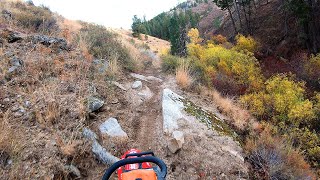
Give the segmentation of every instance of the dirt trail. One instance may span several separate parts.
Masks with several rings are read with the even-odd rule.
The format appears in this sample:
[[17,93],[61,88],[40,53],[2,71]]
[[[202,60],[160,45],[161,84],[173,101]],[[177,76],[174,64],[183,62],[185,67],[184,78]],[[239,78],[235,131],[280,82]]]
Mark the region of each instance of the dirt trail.
[[133,136],[133,140],[135,141],[137,147],[144,150],[159,150],[162,134],[162,126],[161,103],[161,96],[162,92],[161,85],[163,83],[157,82],[152,82],[146,84],[154,94],[152,98],[146,101],[141,105],[135,109],[138,112],[132,122],[133,132],[134,132]]
[[[169,151],[167,141],[169,136],[164,134],[163,127],[162,100],[163,89],[168,88],[181,95],[190,98],[186,93],[184,93],[178,88],[174,77],[162,74],[159,63],[155,62],[154,65],[146,67],[146,69],[138,74],[146,77],[151,76],[162,79],[162,82],[154,80],[142,81],[142,87],[139,89],[132,89],[131,86],[138,79],[131,76],[127,76],[120,82],[129,90],[125,91],[119,89],[115,95],[119,102],[114,104],[110,111],[102,112],[96,125],[99,125],[106,118],[113,117],[117,118],[121,126],[128,136],[128,141],[122,144],[118,147],[108,147],[111,141],[104,143],[104,145],[112,153],[116,156],[120,156],[129,149],[134,148],[144,151],[152,151],[167,164],[168,170],[167,180],[179,179],[210,179],[214,178],[221,179],[236,179],[246,176],[246,169],[239,155],[241,149],[237,143],[230,137],[220,135],[196,119],[188,120],[181,120],[179,130],[184,133],[185,142],[180,150],[174,154]],[[204,99],[194,97],[199,103]],[[147,94],[149,93],[148,99],[142,94]]]

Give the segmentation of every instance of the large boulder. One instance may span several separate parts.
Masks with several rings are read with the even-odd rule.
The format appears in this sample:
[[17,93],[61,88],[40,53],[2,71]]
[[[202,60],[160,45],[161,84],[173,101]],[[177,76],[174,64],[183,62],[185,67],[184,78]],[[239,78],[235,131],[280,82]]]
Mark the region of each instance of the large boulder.
[[110,118],[107,120],[99,126],[99,129],[102,135],[107,135],[111,137],[121,138],[125,138],[129,137],[127,135],[122,129],[120,125],[117,120],[118,119],[112,118]]
[[96,97],[91,96],[87,98],[87,108],[89,112],[94,112],[98,110],[104,105],[104,101]]
[[170,134],[175,130],[178,129],[178,120],[184,118],[183,109],[184,109],[184,105],[182,101],[180,100],[184,99],[184,98],[173,92],[169,89],[164,89],[163,92],[162,102],[163,118],[163,128],[165,133]]
[[184,145],[184,133],[180,131],[174,131],[172,134],[172,135],[168,142],[168,147],[171,153],[176,153],[180,148],[181,150],[183,143]]

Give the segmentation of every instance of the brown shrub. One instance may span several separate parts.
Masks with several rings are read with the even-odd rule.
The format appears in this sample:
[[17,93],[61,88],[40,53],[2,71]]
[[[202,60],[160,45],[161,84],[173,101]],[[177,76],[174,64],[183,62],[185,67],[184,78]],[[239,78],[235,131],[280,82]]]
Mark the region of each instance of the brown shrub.
[[121,70],[120,64],[117,62],[119,61],[118,58],[119,58],[117,54],[115,54],[115,56],[114,54],[112,58],[111,56],[111,58],[108,65],[109,70],[107,71],[109,74],[109,75],[114,77],[120,74]]
[[10,122],[10,114],[9,110],[2,115],[4,116],[0,116],[0,151],[8,153],[11,157],[12,156],[18,155],[22,147],[22,141],[21,137],[18,136],[17,131]]
[[256,179],[311,179],[315,179],[315,177],[311,170],[309,165],[304,159],[303,155],[297,150],[293,148],[289,141],[283,138],[271,135],[271,128],[267,127],[264,130],[257,139],[256,137],[249,139],[246,143],[245,148],[248,154],[248,161],[251,165],[253,173],[251,178]]
[[21,27],[28,29],[32,31],[39,32],[44,34],[48,34],[55,33],[59,30],[56,19],[53,14],[48,8],[43,6],[39,7],[22,2],[11,3],[10,11],[12,12],[14,18],[15,24]]
[[233,99],[229,97],[223,97],[218,91],[214,90],[210,90],[206,88],[204,88],[203,90],[202,88],[202,93],[208,95],[217,106],[218,110],[223,114],[230,118],[230,122],[229,123],[239,130],[243,130],[247,128],[250,124],[254,122],[254,118],[252,117],[248,111],[242,108]]
[[183,89],[187,89],[192,83],[192,76],[191,78],[188,62],[186,60],[182,59],[179,64],[178,68],[176,70],[176,76],[177,84]]

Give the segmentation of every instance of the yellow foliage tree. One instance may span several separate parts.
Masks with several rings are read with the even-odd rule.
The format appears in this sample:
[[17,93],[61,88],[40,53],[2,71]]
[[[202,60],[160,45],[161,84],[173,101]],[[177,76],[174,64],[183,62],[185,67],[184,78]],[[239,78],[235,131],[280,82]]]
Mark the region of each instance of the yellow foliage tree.
[[301,122],[305,121],[306,122],[314,118],[315,118],[315,114],[312,102],[304,98],[304,83],[300,82],[296,82],[291,78],[287,76],[283,75],[277,75],[272,77],[266,81],[264,90],[257,93],[253,93],[244,95],[240,97],[240,102],[248,107],[253,114],[258,116],[271,118],[277,122],[284,122],[298,126]]
[[197,44],[201,42],[202,40],[200,37],[198,29],[194,28],[191,28],[188,32],[188,36],[190,39],[191,43]]
[[258,48],[258,43],[251,37],[250,36],[246,37],[240,34],[239,33],[236,37],[236,42],[237,40],[236,44],[235,49],[239,51],[246,51],[252,53],[254,53]]
[[[225,77],[217,81],[228,81],[236,84],[230,84],[235,87],[241,86],[245,88],[246,91],[250,92],[261,89],[264,81],[259,64],[257,60],[252,54],[244,53],[240,52],[235,49],[228,49],[220,45],[210,41],[209,40],[205,46],[198,43],[202,41],[199,37],[199,33],[197,29],[191,29],[188,33],[191,42],[188,46],[188,52],[189,56],[197,67],[197,69],[204,73],[205,78],[209,84],[217,80],[216,77]],[[227,40],[222,36],[214,36],[219,37],[219,41],[224,42]]]
[[307,76],[307,77],[309,80],[318,81],[320,80],[320,54],[318,54],[315,56],[313,55],[305,64],[304,66],[305,72]]

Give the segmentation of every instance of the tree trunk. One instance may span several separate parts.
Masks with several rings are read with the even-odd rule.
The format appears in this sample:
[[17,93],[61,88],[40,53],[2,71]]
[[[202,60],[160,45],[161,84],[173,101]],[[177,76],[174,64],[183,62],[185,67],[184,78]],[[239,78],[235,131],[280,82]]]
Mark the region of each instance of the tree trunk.
[[232,15],[232,13],[230,9],[230,7],[227,8],[227,9],[229,13],[231,19],[235,32],[236,35],[238,33],[237,30],[234,19]]
[[239,8],[237,3],[236,0],[233,0],[234,4],[237,14],[239,20],[240,28],[240,33],[242,31],[243,25],[242,27],[242,22]]
[[253,0],[249,0],[248,9],[248,26],[249,34],[252,35],[253,31],[252,33],[251,19],[251,11],[252,13],[251,2]]
[[310,18],[308,22],[308,29],[309,33],[307,34],[310,42],[311,50],[312,53],[318,53],[319,51],[320,42],[318,41],[319,35],[319,29],[316,20],[316,6],[317,6],[315,1],[311,0],[308,0],[308,4],[310,8]]
[[244,2],[242,2],[242,5],[245,18],[246,26],[246,31],[247,29],[246,33],[249,33],[249,24],[247,16],[247,12],[246,11]]

